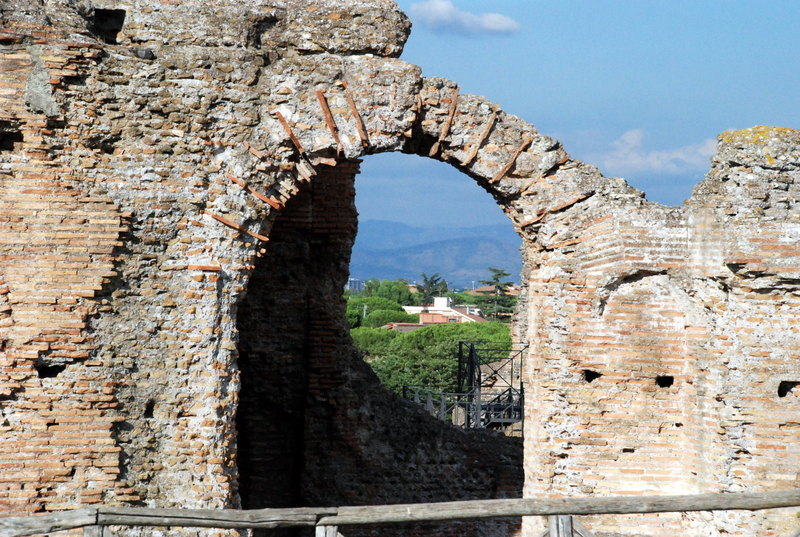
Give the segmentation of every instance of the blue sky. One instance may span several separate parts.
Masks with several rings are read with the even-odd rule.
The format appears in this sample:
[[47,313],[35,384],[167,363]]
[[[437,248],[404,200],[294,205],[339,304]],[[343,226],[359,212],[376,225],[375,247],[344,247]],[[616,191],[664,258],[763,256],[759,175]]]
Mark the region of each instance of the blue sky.
[[[620,176],[647,193],[648,199],[672,205],[680,204],[707,172],[716,137],[722,131],[761,124],[800,128],[800,0],[672,0],[668,1],[642,0],[399,0],[414,25],[402,59],[422,66],[424,76],[444,76],[460,83],[461,92],[481,95],[500,103],[503,109],[536,125],[539,131],[562,141],[572,156],[599,166],[606,176]],[[362,219],[379,219],[443,226],[494,224],[505,219],[490,197],[463,174],[431,160],[403,155],[380,155],[366,158],[357,185],[357,204]]]

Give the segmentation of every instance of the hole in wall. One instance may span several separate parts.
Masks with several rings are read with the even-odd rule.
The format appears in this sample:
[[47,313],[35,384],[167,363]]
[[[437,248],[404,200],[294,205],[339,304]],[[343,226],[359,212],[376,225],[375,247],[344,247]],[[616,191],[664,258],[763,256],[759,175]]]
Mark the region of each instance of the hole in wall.
[[89,138],[85,144],[89,147],[98,150],[106,154],[113,154],[116,148],[116,144],[120,141],[121,137],[120,135],[98,135]]
[[119,9],[95,9],[93,21],[90,30],[108,44],[116,44],[118,36],[123,27],[126,16],[126,11]]
[[265,34],[278,23],[278,18],[274,17],[267,17],[260,19],[253,24],[248,31],[246,39],[248,47],[260,49],[264,46]]
[[34,366],[35,369],[39,378],[55,378],[62,372],[66,369],[67,365],[65,364],[48,364],[41,362],[37,362]]
[[6,121],[0,121],[0,151],[15,151],[23,141],[23,136],[18,127],[10,122]]
[[603,376],[603,374],[586,368],[583,372],[583,378],[587,383],[591,383],[596,380]]
[[778,388],[778,396],[782,398],[787,396],[788,394],[792,392],[795,387],[800,386],[800,381],[780,381]]
[[629,447],[625,448],[622,448],[622,453],[633,453],[636,451],[635,448]]
[[656,376],[655,381],[658,387],[665,388],[672,386],[674,383],[674,377],[669,375]]
[[153,400],[148,400],[148,402],[146,403],[144,411],[143,416],[146,419],[152,419],[154,416],[155,401]]

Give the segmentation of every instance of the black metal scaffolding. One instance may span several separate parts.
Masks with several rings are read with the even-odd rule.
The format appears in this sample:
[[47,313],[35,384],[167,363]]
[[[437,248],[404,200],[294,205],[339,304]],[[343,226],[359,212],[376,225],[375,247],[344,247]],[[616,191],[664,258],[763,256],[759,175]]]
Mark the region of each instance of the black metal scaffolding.
[[471,342],[461,341],[458,347],[457,391],[452,393],[419,386],[403,386],[403,396],[423,406],[429,413],[443,420],[465,428],[482,428],[505,429],[523,421],[524,396],[522,382],[522,361],[525,348],[507,348],[494,347],[482,342]]

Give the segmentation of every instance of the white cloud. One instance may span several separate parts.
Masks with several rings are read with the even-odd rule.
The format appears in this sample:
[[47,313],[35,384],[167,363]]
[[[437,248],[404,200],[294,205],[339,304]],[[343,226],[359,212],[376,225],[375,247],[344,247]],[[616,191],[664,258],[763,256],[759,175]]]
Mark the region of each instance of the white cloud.
[[634,174],[643,172],[673,174],[702,171],[709,168],[709,158],[716,152],[716,143],[714,139],[707,139],[697,143],[669,150],[649,150],[644,147],[645,132],[641,129],[634,129],[626,132],[618,139],[613,142],[610,151],[590,156],[587,161],[598,166],[606,172],[616,175]]
[[412,21],[433,29],[464,34],[506,34],[518,31],[521,27],[515,20],[505,15],[494,13],[475,14],[462,10],[455,6],[451,0],[426,0],[410,5]]

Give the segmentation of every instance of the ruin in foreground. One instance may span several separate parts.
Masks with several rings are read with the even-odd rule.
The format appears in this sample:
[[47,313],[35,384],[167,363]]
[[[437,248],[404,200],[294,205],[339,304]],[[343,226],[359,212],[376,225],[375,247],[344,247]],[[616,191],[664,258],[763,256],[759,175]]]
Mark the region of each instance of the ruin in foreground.
[[[0,446],[0,514],[15,515],[103,503],[196,508],[332,505],[516,497],[525,496],[764,491],[795,486],[800,458],[800,345],[798,316],[800,131],[761,126],[721,135],[711,171],[681,208],[648,203],[641,192],[571,157],[561,144],[483,97],[461,94],[455,81],[422,77],[420,68],[398,59],[411,25],[391,0],[218,2],[29,2],[6,0],[0,7]],[[519,441],[494,434],[448,428],[384,391],[349,342],[341,295],[357,225],[353,185],[361,157],[391,150],[448,161],[492,195],[523,238],[523,299],[515,325],[516,340],[527,345],[524,464]],[[587,518],[597,535],[780,535],[795,528],[794,509],[757,515],[739,512]],[[469,523],[464,531],[493,536],[517,531],[515,521]],[[535,520],[523,532],[539,535]],[[431,524],[428,533],[453,531]]]

